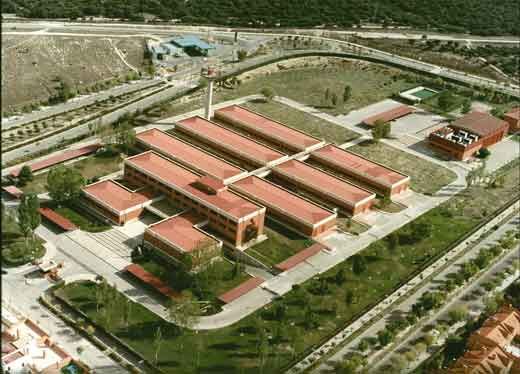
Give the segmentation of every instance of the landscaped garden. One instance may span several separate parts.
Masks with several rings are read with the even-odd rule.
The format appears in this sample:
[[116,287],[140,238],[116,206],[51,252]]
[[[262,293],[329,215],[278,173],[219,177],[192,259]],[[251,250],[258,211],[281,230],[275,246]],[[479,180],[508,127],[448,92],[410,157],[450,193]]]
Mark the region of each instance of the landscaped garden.
[[102,316],[103,308],[96,310],[95,285],[69,284],[60,292],[74,304],[152,361],[156,353],[155,332],[160,327],[164,337],[160,347],[158,365],[166,373],[193,373],[197,372],[242,373],[275,372],[310,347],[318,343],[366,309],[383,298],[435,257],[444,253],[449,246],[473,228],[488,215],[518,193],[517,189],[520,171],[516,162],[503,168],[504,178],[503,184],[494,188],[473,186],[395,232],[393,240],[385,238],[374,243],[360,253],[318,277],[305,283],[279,300],[229,327],[210,331],[183,331],[180,335],[178,330],[139,305],[133,305],[130,321],[127,328],[116,305],[108,312],[115,317],[110,324],[104,324]]
[[436,192],[444,186],[456,180],[456,174],[452,171],[448,169],[380,142],[376,143],[368,140],[348,148],[348,150],[361,155],[368,159],[391,167],[411,177],[411,188],[418,193],[432,194]]
[[266,240],[249,248],[246,252],[268,266],[274,265],[283,261],[302,250],[312,245],[313,241],[285,227],[272,219],[266,219],[264,228],[264,232],[267,237]]
[[98,218],[87,212],[85,210],[78,206],[69,203],[66,205],[58,206],[54,204],[49,204],[49,208],[50,207],[59,214],[69,220],[75,225],[84,231],[91,232],[100,232],[105,231],[110,229],[112,227],[110,225],[103,222]]

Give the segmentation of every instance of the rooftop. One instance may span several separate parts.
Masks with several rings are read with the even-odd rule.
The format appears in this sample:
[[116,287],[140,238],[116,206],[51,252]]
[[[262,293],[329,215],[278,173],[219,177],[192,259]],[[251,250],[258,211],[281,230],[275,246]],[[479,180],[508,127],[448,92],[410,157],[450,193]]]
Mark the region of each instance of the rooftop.
[[273,149],[256,142],[237,133],[205,119],[201,117],[195,116],[178,122],[177,126],[198,136],[238,154],[242,155],[248,159],[264,164],[279,159],[285,155]]
[[357,174],[363,174],[370,178],[381,182],[388,185],[393,185],[404,180],[410,178],[405,175],[376,163],[375,163],[360,156],[342,149],[333,145],[328,145],[313,152],[312,155],[324,158],[333,163],[337,164],[339,167],[347,169]]
[[120,213],[149,201],[153,198],[150,193],[142,192],[133,192],[127,189],[118,183],[111,180],[105,180],[88,185],[83,188],[83,191],[104,205]]
[[158,129],[153,128],[137,134],[136,139],[148,147],[157,151],[167,156],[199,171],[202,173],[213,176],[222,180],[236,176],[245,171],[223,160],[213,156],[206,152],[194,147],[189,144]]
[[258,277],[254,277],[247,280],[236,287],[225,293],[219,296],[218,299],[224,303],[229,303],[233,301],[243,295],[249,292],[264,282],[264,279]]
[[172,289],[166,285],[159,279],[152,274],[147,271],[137,264],[131,264],[127,266],[126,265],[125,270],[143,282],[151,286],[163,295],[168,297],[179,298],[180,294]]
[[263,209],[250,201],[226,190],[213,194],[209,193],[197,188],[197,184],[200,180],[201,176],[164,157],[152,151],[148,151],[135,156],[130,157],[125,160],[125,165],[132,165],[161,180],[173,187],[184,192],[192,195],[210,205],[225,212],[237,219],[238,219],[257,211]]
[[375,115],[369,117],[363,120],[362,122],[367,125],[374,126],[378,120],[384,123],[391,121],[404,116],[413,112],[413,108],[406,105],[402,105],[386,111],[385,111]]
[[171,39],[170,41],[178,46],[183,48],[192,47],[196,47],[205,50],[209,49],[213,49],[216,47],[210,44],[209,44],[202,40],[198,37],[193,35],[187,35],[185,36]]
[[292,216],[299,220],[302,220],[311,225],[316,224],[326,219],[335,216],[335,213],[329,211],[282,188],[255,176],[250,176],[233,184],[239,191],[249,195],[261,203],[274,208]]
[[493,116],[483,112],[474,111],[469,113],[462,117],[452,122],[450,126],[455,127],[469,131],[483,137],[487,136],[509,125],[508,123]]
[[188,212],[183,214],[171,217],[151,225],[146,229],[159,237],[166,240],[184,252],[192,252],[203,245],[215,244],[218,242],[208,234],[194,226],[204,221],[204,219]]
[[252,131],[256,131],[268,137],[282,141],[293,146],[298,149],[303,150],[311,146],[321,143],[322,141],[318,139],[271,119],[256,112],[247,109],[238,105],[233,105],[228,107],[223,108],[216,111],[215,114],[225,116],[231,120],[240,122],[241,125]]
[[313,256],[321,251],[326,247],[319,243],[315,243],[309,247],[304,249],[292,256],[288,258],[282,262],[275,265],[276,268],[282,271],[285,271],[290,269],[309,258]]
[[63,229],[63,230],[70,231],[77,229],[77,226],[74,224],[68,219],[59,214],[50,208],[44,207],[38,209],[39,213],[43,216]]
[[301,183],[311,186],[315,189],[353,205],[353,206],[371,197],[376,197],[373,193],[351,184],[322,171],[312,167],[300,161],[294,160],[290,160],[275,167],[273,170],[283,173],[289,177],[295,178]]

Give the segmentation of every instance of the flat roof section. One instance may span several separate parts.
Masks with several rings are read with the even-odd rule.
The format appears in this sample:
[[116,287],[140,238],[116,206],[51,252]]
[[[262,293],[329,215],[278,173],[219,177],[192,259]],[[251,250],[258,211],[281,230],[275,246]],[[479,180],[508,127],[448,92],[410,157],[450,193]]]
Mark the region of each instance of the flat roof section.
[[151,225],[146,229],[149,231],[159,237],[164,239],[172,244],[176,247],[185,252],[191,252],[204,243],[218,244],[218,242],[212,237],[198,228],[194,227],[196,224],[201,223],[204,219],[188,212],[183,214],[171,217]]
[[143,204],[153,199],[152,196],[149,192],[134,192],[130,191],[119,184],[111,180],[105,180],[88,185],[83,188],[83,191],[88,195],[104,205],[120,213],[126,210]]
[[[32,172],[38,171],[55,165],[70,160],[96,152],[101,146],[98,144],[93,144],[80,148],[63,151],[56,155],[28,164],[31,168]],[[22,168],[17,168],[19,169],[12,170],[10,174],[15,177],[17,177],[21,169]]]
[[333,196],[354,206],[376,195],[349,183],[308,165],[300,161],[294,160],[289,160],[273,168],[274,171],[280,172],[287,176],[296,180],[300,183],[308,185],[330,196]]
[[148,151],[125,159],[125,164],[131,165],[147,173],[152,175],[156,178],[165,182],[171,186],[194,196],[210,205],[215,207],[238,219],[265,208],[258,206],[252,202],[226,190],[214,194],[210,194],[195,187],[201,178],[201,176],[164,157],[152,151]]
[[153,128],[140,133],[136,135],[137,140],[143,143],[149,148],[157,151],[179,162],[184,163],[205,174],[213,176],[222,180],[236,176],[244,172],[244,170],[192,146],[187,143],[164,132],[158,129]]
[[176,126],[185,130],[221,147],[223,147],[229,150],[245,157],[246,159],[255,161],[261,164],[265,164],[285,156],[284,154],[245,137],[235,132],[218,125],[199,116],[195,116],[177,122]]
[[305,222],[310,225],[315,225],[327,219],[335,216],[335,213],[331,212],[284,189],[255,176],[251,176],[236,182],[232,185],[240,192],[249,195],[260,203],[274,208],[297,219]]
[[46,218],[61,228],[66,231],[72,231],[78,228],[75,224],[74,224],[68,219],[59,214],[50,208],[44,207],[38,209],[39,213]]
[[472,132],[477,135],[484,137],[492,134],[502,129],[506,126],[510,126],[507,122],[493,116],[489,114],[483,112],[473,111],[457,119],[451,123],[451,126]]
[[313,152],[310,154],[319,158],[323,158],[332,163],[336,164],[341,169],[345,169],[355,174],[365,175],[365,176],[376,181],[380,181],[386,185],[393,185],[410,178],[405,175],[364,158],[358,155],[330,144]]
[[229,303],[233,301],[243,295],[249,292],[264,282],[265,280],[259,277],[254,277],[247,280],[236,287],[225,293],[219,296],[218,295],[218,299],[224,303]]
[[287,126],[277,121],[271,119],[267,117],[238,105],[234,105],[223,108],[216,111],[215,115],[220,115],[230,120],[238,122],[249,130],[258,132],[269,138],[291,145],[300,150],[304,150],[311,146],[321,143],[322,141],[305,133]]
[[397,107],[383,112],[369,117],[363,120],[363,123],[367,125],[374,126],[377,121],[381,121],[385,123],[396,119],[404,116],[413,112],[413,110],[410,106],[402,105]]
[[180,293],[175,291],[165,284],[158,278],[153,275],[137,264],[129,264],[124,270],[128,272],[143,282],[151,286],[166,297],[177,298],[181,297]]

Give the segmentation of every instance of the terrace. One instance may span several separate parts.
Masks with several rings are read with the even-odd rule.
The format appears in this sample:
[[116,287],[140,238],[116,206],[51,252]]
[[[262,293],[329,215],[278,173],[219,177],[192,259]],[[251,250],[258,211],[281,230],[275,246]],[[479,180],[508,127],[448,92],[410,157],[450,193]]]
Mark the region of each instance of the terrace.
[[431,133],[430,136],[434,141],[436,137],[446,140],[460,147],[466,148],[472,144],[477,142],[480,138],[479,136],[470,132],[449,126],[447,126]]

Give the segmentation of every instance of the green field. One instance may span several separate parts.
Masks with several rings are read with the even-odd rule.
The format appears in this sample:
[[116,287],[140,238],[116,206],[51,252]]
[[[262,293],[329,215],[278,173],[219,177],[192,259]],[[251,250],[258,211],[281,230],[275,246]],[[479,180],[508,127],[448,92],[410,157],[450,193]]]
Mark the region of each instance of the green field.
[[242,106],[258,112],[273,119],[311,135],[329,142],[340,144],[353,140],[359,137],[360,135],[348,129],[306,113],[283,104],[271,101],[269,102],[256,101],[246,103]]
[[[80,171],[82,175],[85,179],[91,179],[91,178],[104,176],[115,172],[121,169],[121,156],[118,154],[99,154],[78,161],[70,164],[70,166]],[[48,171],[35,175],[33,181],[20,188],[26,193],[41,193],[46,192],[46,187]]]
[[58,207],[52,204],[51,208],[55,210],[59,214],[68,219],[83,231],[92,232],[100,232],[108,230],[112,227],[111,226],[102,222],[101,220],[84,211],[84,210],[79,207],[73,206],[71,205]]
[[365,141],[347,149],[361,155],[371,160],[388,166],[411,177],[411,188],[415,191],[421,193],[432,194],[436,192],[444,186],[456,180],[456,174],[448,169],[380,142],[376,144],[370,141]]
[[[361,252],[368,267],[358,275],[353,272],[350,259],[287,294],[283,298],[229,327],[211,331],[185,332],[181,336],[174,327],[164,322],[143,307],[136,305],[132,307],[133,314],[127,329],[119,319],[121,312],[115,304],[109,312],[116,320],[107,325],[110,330],[149,359],[154,357],[154,332],[159,325],[165,337],[159,356],[159,367],[167,373],[267,373],[276,372],[305,349],[316,344],[350,321],[365,309],[376,303],[405,281],[434,257],[444,253],[449,246],[478,224],[488,215],[518,193],[518,181],[520,177],[519,161],[501,169],[505,177],[503,186],[495,188],[471,187],[396,231],[402,244],[393,249],[385,239],[375,242]],[[103,308],[96,312],[94,285],[69,284],[59,292],[102,325]],[[411,240],[420,226],[428,227],[429,234]],[[352,302],[346,303],[347,294],[352,295]],[[343,277],[336,276],[341,270]]]
[[313,244],[313,241],[286,228],[275,221],[267,219],[265,224],[264,231],[268,238],[264,241],[245,251],[265,264],[271,266],[281,262],[293,255]]

